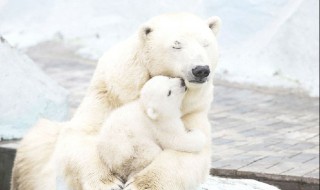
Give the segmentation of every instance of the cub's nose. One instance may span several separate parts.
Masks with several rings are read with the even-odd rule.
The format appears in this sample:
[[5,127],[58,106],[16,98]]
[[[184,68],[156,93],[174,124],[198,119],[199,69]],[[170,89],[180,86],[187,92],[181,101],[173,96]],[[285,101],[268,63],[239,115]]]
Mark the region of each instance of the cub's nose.
[[182,87],[186,86],[184,79],[179,79],[182,81],[180,83]]
[[192,74],[196,77],[202,79],[208,76],[209,76],[210,72],[210,70],[209,66],[197,66],[193,69],[192,70]]

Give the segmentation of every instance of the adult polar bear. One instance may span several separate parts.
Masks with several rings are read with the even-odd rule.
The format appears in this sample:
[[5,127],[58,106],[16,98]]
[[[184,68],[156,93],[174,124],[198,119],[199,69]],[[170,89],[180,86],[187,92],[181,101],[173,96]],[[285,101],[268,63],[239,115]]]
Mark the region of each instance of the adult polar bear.
[[[210,125],[207,115],[213,96],[213,75],[218,59],[218,51],[216,37],[221,25],[219,17],[212,17],[205,21],[191,14],[185,13],[163,14],[153,18],[143,25],[132,37],[116,46],[106,53],[99,61],[88,91],[83,101],[71,121],[64,123],[58,123],[42,120],[23,139],[17,152],[12,178],[12,190],[43,190],[56,189],[56,172],[56,158],[59,165],[59,169],[67,182],[72,189],[83,190],[111,189],[118,186],[114,183],[115,177],[105,172],[96,149],[96,137],[104,120],[112,110],[137,98],[140,90],[144,84],[151,76],[164,75],[184,78],[189,89],[182,104],[183,121],[187,129],[197,128],[203,131],[209,140],[211,134]],[[198,185],[206,179],[210,166],[210,140],[203,150],[197,154],[180,152],[171,150],[165,150],[148,166],[130,180],[131,184],[125,189],[138,190],[146,189],[159,190],[191,190],[196,189]]]

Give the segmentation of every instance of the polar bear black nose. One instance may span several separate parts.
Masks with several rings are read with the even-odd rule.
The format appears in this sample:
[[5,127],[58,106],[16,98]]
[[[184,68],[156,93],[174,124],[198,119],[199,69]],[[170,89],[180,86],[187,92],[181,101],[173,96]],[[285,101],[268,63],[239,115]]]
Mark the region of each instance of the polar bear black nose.
[[209,66],[196,66],[193,70],[192,68],[192,72],[195,77],[200,78],[201,78],[201,79],[206,77],[209,76],[210,72],[210,70]]

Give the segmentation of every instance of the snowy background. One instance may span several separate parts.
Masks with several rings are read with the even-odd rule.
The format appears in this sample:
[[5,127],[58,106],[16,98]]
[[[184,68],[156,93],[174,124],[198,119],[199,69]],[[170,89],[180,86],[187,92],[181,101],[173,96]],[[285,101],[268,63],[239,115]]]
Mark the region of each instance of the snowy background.
[[67,118],[68,106],[67,97],[69,93],[50,78],[27,56],[13,48],[2,38],[0,40],[0,140],[7,139],[21,138],[34,123],[40,118],[46,118],[52,120],[63,120]]
[[214,15],[220,16],[224,22],[219,38],[221,50],[221,60],[217,72],[218,78],[232,82],[268,87],[279,87],[306,93],[315,97],[319,97],[319,0],[184,0],[159,0],[155,1],[147,0],[132,1],[126,0],[0,0],[0,33],[8,40],[10,44],[23,50],[44,41],[59,40],[79,47],[77,54],[96,60],[110,47],[117,42],[126,38],[150,17],[166,12],[181,11],[187,11],[195,13],[204,18]]

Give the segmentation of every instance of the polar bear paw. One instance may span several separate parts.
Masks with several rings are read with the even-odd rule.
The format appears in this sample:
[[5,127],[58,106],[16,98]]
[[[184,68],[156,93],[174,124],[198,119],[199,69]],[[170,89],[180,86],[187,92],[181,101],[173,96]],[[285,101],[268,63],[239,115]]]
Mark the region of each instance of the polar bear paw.
[[132,180],[127,181],[125,185],[124,186],[123,190],[139,190],[139,189],[134,183],[134,179],[130,179]]
[[84,190],[122,190],[124,186],[124,185],[121,180],[120,180],[116,178],[113,181],[109,182],[105,182],[100,180],[95,182],[92,182],[84,184]]
[[206,137],[204,133],[200,130],[196,129],[189,131],[190,138],[191,137],[190,139],[192,143],[190,143],[190,149],[194,151],[194,152],[198,152],[202,150],[204,147],[206,143]]

